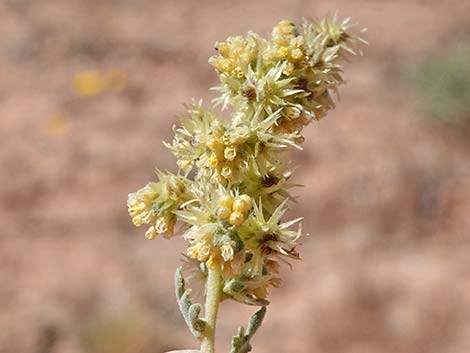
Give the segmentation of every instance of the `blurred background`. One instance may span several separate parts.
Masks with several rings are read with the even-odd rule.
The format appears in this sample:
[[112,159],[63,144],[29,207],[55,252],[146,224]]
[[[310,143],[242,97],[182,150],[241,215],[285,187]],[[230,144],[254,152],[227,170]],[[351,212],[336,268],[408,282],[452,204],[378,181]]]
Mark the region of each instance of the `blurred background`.
[[[209,100],[215,96],[207,89],[217,83],[216,75],[207,63],[215,41],[253,30],[265,35],[282,18],[298,21],[304,16],[321,17],[338,11],[340,17],[349,17],[367,29],[365,55],[346,65],[345,76],[350,82],[341,90],[341,103],[327,118],[307,128],[305,150],[289,156],[299,167],[294,180],[306,186],[297,190],[299,203],[292,211],[305,217],[305,236],[301,250],[304,259],[294,264],[294,271],[284,268],[285,286],[272,292],[266,323],[254,339],[254,352],[339,353],[470,353],[470,2],[466,0],[431,1],[417,0],[246,1],[68,0],[0,0],[0,353],[158,353],[171,349],[196,347],[176,308],[173,291],[173,272],[180,264],[184,241],[146,240],[141,229],[133,228],[126,209],[126,196],[154,178],[154,166],[175,171],[174,161],[160,141],[172,139],[172,125],[192,97]],[[220,352],[226,351],[237,325],[243,324],[255,308],[224,302],[218,340]]]

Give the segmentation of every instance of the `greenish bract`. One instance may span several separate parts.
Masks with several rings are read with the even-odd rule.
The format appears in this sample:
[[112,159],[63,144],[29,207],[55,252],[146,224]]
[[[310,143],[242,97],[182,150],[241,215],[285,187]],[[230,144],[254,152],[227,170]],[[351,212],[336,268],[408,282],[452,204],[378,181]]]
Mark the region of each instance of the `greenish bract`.
[[[153,239],[159,234],[169,237],[173,236],[176,224],[181,224],[180,233],[188,243],[186,254],[192,277],[206,279],[206,319],[199,318],[201,307],[189,300],[190,290],[185,289],[181,270],[177,274],[177,297],[186,322],[194,335],[202,341],[202,351],[212,353],[218,303],[222,300],[232,299],[245,304],[267,306],[268,288],[280,286],[279,265],[300,257],[296,247],[301,234],[300,218],[289,220],[282,219],[292,198],[291,166],[283,159],[283,152],[293,148],[300,149],[303,142],[302,130],[310,123],[321,119],[335,106],[332,96],[343,82],[341,63],[346,54],[355,54],[355,46],[363,40],[349,32],[349,19],[339,22],[334,18],[319,21],[307,20],[299,27],[289,21],[281,21],[266,39],[251,31],[245,36],[230,37],[214,46],[218,52],[208,60],[219,76],[220,84],[214,88],[220,95],[213,101],[214,105],[206,109],[200,100],[187,106],[188,115],[181,119],[181,125],[174,128],[174,140],[164,145],[174,154],[179,169],[177,174],[157,172],[159,181],[150,183],[136,192],[129,194],[128,209],[135,226],[147,225],[146,237]],[[245,335],[242,330],[234,339],[233,352],[248,351],[251,347],[248,342],[252,334]],[[231,110],[230,119],[226,119],[216,112],[216,106]]]

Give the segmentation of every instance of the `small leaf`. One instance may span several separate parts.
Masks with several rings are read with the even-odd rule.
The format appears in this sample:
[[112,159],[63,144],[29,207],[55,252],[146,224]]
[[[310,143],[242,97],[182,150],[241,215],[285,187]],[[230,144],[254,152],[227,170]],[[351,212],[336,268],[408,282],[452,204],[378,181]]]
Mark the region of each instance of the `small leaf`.
[[178,305],[184,319],[187,325],[191,332],[196,338],[202,338],[202,333],[205,329],[205,321],[199,318],[201,310],[201,304],[192,304],[190,297],[191,290],[185,288],[185,282],[182,271],[181,267],[176,270],[175,277],[175,289]]
[[239,328],[236,335],[232,339],[231,349],[230,353],[247,353],[251,351],[252,347],[250,343],[250,340],[259,328],[261,325],[266,313],[266,307],[263,307],[250,317],[245,334],[245,330],[241,325]]
[[246,333],[246,335],[250,338],[254,335],[261,325],[264,318],[267,310],[266,307],[263,307],[259,310],[252,316],[251,317],[247,326]]
[[185,283],[182,271],[182,267],[180,267],[176,270],[175,277],[175,285],[176,295],[179,300],[184,293],[185,291]]
[[199,319],[199,317],[201,310],[201,305],[199,304],[192,304],[189,309],[188,313],[188,317],[191,324],[195,331],[199,332],[203,332],[205,328],[205,321],[201,319]]

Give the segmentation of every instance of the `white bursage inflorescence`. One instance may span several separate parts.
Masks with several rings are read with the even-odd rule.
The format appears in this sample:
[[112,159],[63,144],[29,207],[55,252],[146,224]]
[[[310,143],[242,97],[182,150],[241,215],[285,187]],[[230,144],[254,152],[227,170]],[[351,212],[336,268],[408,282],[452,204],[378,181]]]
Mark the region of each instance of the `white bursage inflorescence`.
[[[280,286],[279,263],[300,258],[296,249],[301,235],[300,218],[283,221],[288,201],[292,199],[289,189],[295,185],[290,182],[291,168],[281,154],[292,148],[301,149],[303,128],[313,121],[322,119],[335,105],[332,97],[343,83],[341,64],[347,54],[356,54],[356,45],[364,40],[349,32],[350,24],[349,19],[339,22],[334,18],[318,21],[306,19],[300,27],[289,21],[281,21],[266,39],[251,31],[245,36],[230,37],[214,46],[217,53],[208,60],[220,78],[220,84],[213,89],[221,94],[214,101],[214,107],[204,109],[200,100],[187,106],[188,116],[183,118],[180,126],[174,128],[175,135],[173,141],[165,144],[176,157],[179,170],[177,174],[158,172],[159,181],[150,183],[128,197],[128,210],[135,226],[149,225],[145,235],[152,240],[159,234],[168,237],[173,235],[176,222],[181,223],[182,236],[189,244],[186,254],[194,272],[200,272],[203,279],[212,270],[220,270],[222,299],[231,299],[251,305],[267,305],[268,288]],[[204,339],[204,320],[198,318],[200,308],[190,302],[186,294],[181,272],[178,272],[177,291],[180,306],[187,322],[196,337]],[[216,105],[232,110],[231,119],[227,120],[215,112]],[[247,344],[250,337],[242,335],[234,337]],[[249,346],[241,345],[238,351],[234,343],[234,353],[241,352]],[[298,229],[292,229],[298,223]]]

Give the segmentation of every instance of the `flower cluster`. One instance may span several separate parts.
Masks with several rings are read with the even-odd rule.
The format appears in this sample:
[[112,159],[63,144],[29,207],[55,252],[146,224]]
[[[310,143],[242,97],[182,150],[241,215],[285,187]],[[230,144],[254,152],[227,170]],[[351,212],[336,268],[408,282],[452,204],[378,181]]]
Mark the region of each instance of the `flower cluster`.
[[137,226],[144,224],[150,225],[145,234],[148,239],[154,239],[158,234],[162,234],[167,237],[172,237],[174,230],[174,226],[176,222],[176,216],[174,213],[184,202],[188,200],[190,194],[188,189],[190,182],[186,178],[168,173],[156,172],[160,179],[158,183],[151,182],[136,192],[128,195],[128,210],[133,222]]
[[158,173],[159,181],[150,183],[128,197],[128,209],[135,226],[150,225],[145,235],[152,240],[159,234],[169,237],[173,235],[175,222],[181,223],[182,237],[190,243],[186,253],[190,264],[195,264],[202,277],[211,269],[219,268],[222,274],[224,298],[230,298],[247,304],[265,305],[269,287],[279,287],[279,263],[300,258],[296,250],[302,227],[292,229],[302,218],[283,221],[288,201],[293,199],[288,190],[295,185],[290,182],[291,169],[280,153],[291,148],[301,149],[303,128],[313,121],[323,118],[334,105],[332,96],[344,82],[341,75],[341,62],[348,53],[355,54],[354,48],[362,39],[349,32],[349,20],[339,22],[334,18],[319,21],[307,20],[299,27],[289,21],[280,21],[267,39],[251,32],[244,36],[230,37],[214,46],[218,53],[209,59],[220,79],[220,85],[214,88],[221,94],[213,103],[232,110],[231,119],[226,119],[216,113],[214,108],[204,109],[200,100],[187,106],[188,116],[183,118],[180,127],[176,128],[173,141],[165,144],[177,158],[178,174]]

